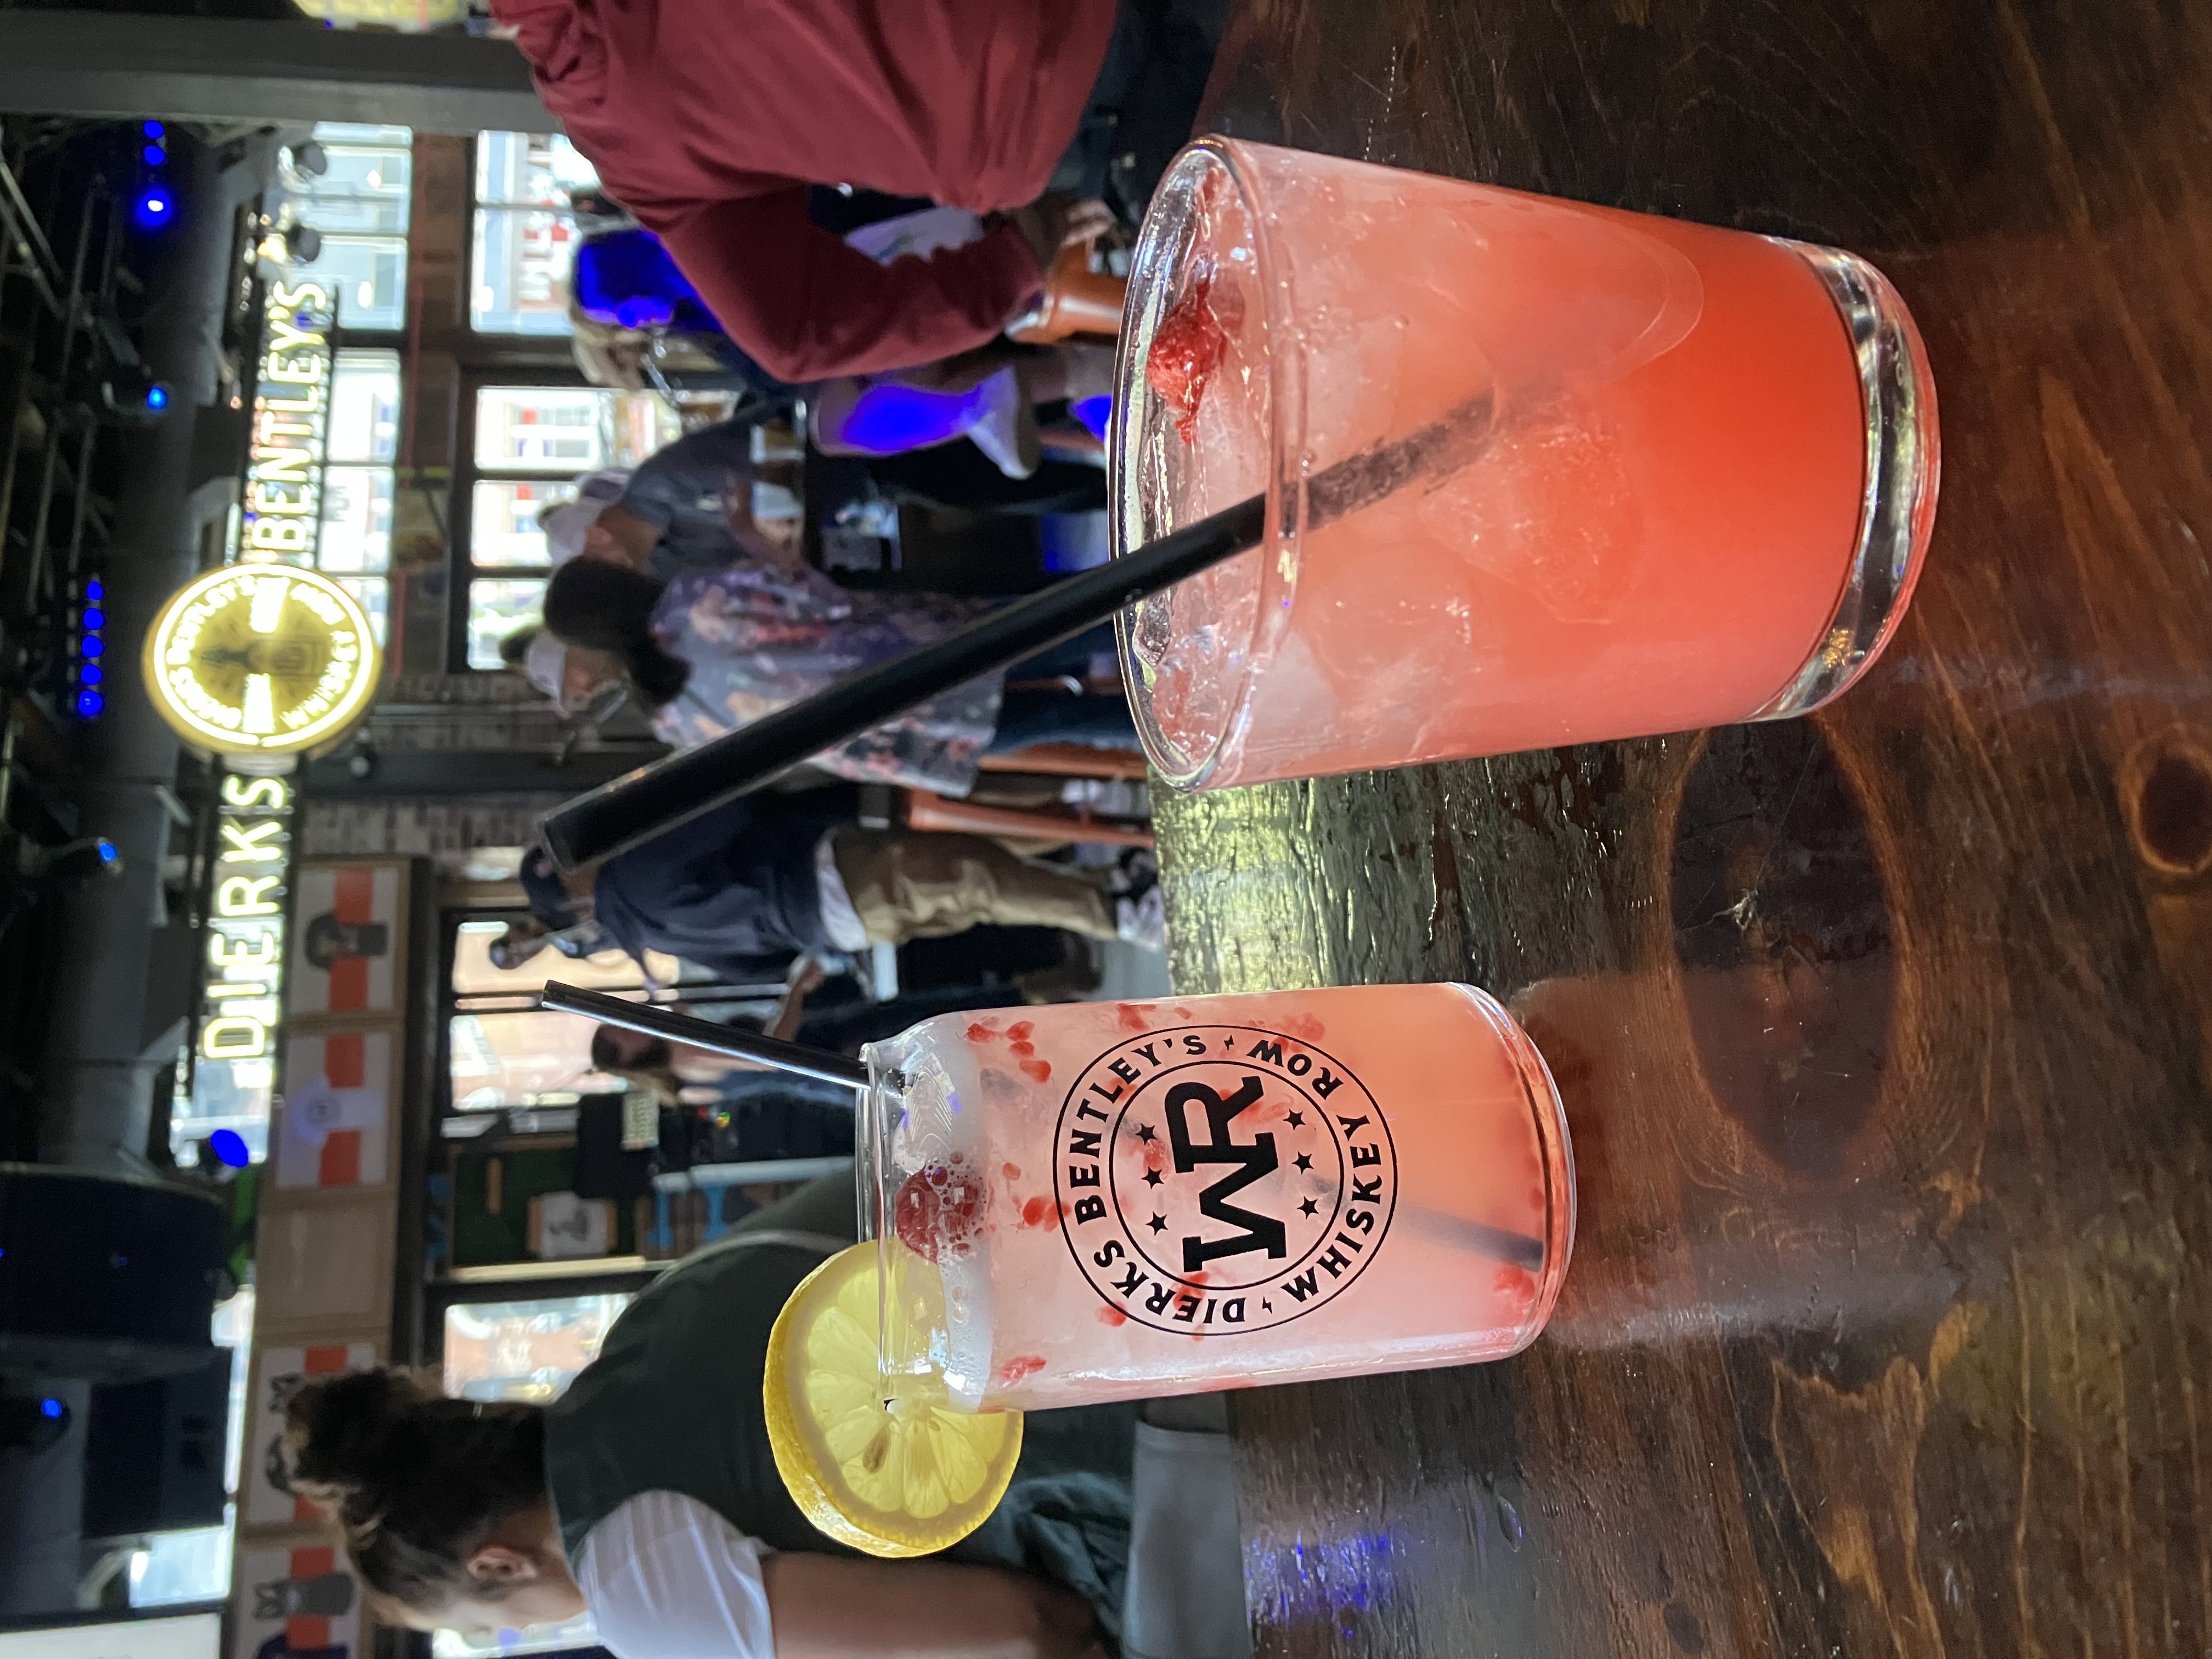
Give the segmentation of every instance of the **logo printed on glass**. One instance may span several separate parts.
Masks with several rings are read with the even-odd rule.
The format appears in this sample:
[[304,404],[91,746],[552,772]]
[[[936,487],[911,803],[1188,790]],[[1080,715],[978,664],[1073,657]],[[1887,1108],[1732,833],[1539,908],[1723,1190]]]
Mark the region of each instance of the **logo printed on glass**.
[[1109,1307],[1129,1319],[1170,1334],[1227,1334],[1273,1328],[1326,1304],[1348,1289],[1382,1246],[1398,1194],[1395,1151],[1382,1114],[1360,1079],[1316,1047],[1279,1032],[1249,1027],[1203,1026],[1132,1036],[1094,1059],[1069,1090],[1055,1132],[1055,1185],[1062,1230],[1080,1272]]

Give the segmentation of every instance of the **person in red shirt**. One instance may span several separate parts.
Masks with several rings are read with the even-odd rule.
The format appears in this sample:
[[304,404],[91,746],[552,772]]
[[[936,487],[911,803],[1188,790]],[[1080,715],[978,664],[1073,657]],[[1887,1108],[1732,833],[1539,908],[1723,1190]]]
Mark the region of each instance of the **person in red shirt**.
[[[929,364],[986,343],[1034,303],[1057,249],[1101,229],[1111,211],[1089,198],[1112,192],[1133,216],[1189,128],[1219,34],[1220,0],[491,0],[531,63],[540,94],[614,198],[660,238],[727,334],[771,374],[792,384]],[[808,185],[848,185],[987,215],[985,234],[966,246],[880,265],[810,219]]]

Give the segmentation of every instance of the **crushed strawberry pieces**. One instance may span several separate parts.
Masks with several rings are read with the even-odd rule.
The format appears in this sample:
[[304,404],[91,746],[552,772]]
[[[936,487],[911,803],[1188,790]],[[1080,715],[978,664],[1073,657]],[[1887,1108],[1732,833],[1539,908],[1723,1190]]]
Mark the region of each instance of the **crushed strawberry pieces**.
[[1146,379],[1152,391],[1173,411],[1176,430],[1186,444],[1194,442],[1199,405],[1227,349],[1227,336],[1210,301],[1214,278],[1210,268],[1198,275],[1157,329],[1146,363]]
[[933,1263],[947,1254],[963,1254],[981,1231],[984,1185],[961,1163],[933,1164],[908,1177],[896,1194],[893,1205],[896,1234],[907,1247]]

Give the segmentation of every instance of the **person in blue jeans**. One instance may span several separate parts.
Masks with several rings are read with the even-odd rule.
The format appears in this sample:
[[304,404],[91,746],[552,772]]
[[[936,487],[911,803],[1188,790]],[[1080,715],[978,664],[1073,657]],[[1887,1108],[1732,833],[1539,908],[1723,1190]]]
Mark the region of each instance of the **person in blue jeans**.
[[1118,648],[1112,624],[1101,624],[1067,641],[1030,655],[1008,668],[994,734],[984,752],[1003,756],[1039,744],[1066,743],[1097,748],[1133,750],[1138,747],[1133,721],[1125,696],[1118,690],[1099,692],[1090,690],[1092,668],[1102,658],[1110,664]]

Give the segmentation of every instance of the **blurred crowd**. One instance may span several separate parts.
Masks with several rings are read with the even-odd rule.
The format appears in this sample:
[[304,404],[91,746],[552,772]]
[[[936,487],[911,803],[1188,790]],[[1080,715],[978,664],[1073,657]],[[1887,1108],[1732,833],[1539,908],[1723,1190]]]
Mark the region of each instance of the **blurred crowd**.
[[[688,414],[684,435],[632,467],[589,471],[538,519],[554,569],[539,616],[502,641],[502,659],[579,728],[641,717],[672,750],[699,745],[938,638],[1104,550],[1104,442],[1128,248],[1151,191],[1189,130],[1220,33],[1218,6],[1159,0],[1068,9],[943,5],[896,43],[855,32],[868,8],[770,9],[740,43],[707,11],[591,12],[564,0],[503,0],[495,8],[601,186],[574,200],[580,235],[568,298],[577,361],[593,383],[667,398]],[[851,1050],[932,1012],[1084,994],[1121,946],[1158,954],[1165,939],[1137,743],[1109,629],[1097,629],[931,700],[823,754],[781,783],[591,867],[562,872],[541,848],[524,862],[532,920],[512,927],[496,954],[515,966],[542,952],[664,954],[726,982],[788,981],[782,1025],[811,1042]],[[747,1155],[818,1146],[825,1108],[789,1081],[606,1030],[593,1060],[674,1100],[709,1092],[784,1127],[750,1137]],[[926,943],[974,935],[956,969],[886,976],[884,960],[929,962]],[[900,554],[920,533],[933,550],[920,577]]]

